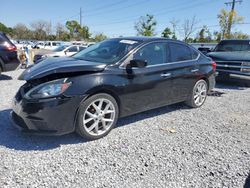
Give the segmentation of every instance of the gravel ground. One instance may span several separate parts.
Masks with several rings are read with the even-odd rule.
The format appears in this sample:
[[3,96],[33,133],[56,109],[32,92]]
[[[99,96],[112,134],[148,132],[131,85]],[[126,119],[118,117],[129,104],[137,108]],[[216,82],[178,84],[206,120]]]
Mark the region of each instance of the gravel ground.
[[6,73],[0,77],[0,187],[127,187],[131,188],[142,187],[242,187],[249,187],[250,153],[250,88],[243,87],[236,83],[235,85],[219,84],[212,96],[209,96],[204,106],[198,109],[191,109],[182,104],[173,105],[139,114],[119,121],[118,126],[107,137],[95,141],[87,142],[75,134],[58,137],[42,137],[23,134],[11,126],[8,115],[10,111],[12,98],[22,82],[16,80],[21,71]]

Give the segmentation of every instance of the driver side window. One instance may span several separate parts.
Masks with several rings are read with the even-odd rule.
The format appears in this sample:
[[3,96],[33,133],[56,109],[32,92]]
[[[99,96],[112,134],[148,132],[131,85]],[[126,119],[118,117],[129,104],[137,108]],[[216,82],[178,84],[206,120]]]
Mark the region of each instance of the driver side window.
[[152,43],[154,44],[149,44],[145,46],[140,49],[133,55],[133,59],[136,60],[141,60],[146,61],[148,66],[152,65],[163,64],[167,62],[167,57],[166,59],[167,51],[167,47],[166,43]]

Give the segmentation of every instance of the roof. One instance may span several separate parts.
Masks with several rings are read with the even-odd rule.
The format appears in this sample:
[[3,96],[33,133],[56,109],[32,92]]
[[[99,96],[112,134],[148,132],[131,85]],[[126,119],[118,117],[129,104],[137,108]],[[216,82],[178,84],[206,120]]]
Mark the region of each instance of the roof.
[[250,41],[250,39],[226,39],[224,40],[220,40],[223,41]]
[[176,41],[176,40],[164,38],[162,37],[155,37],[139,36],[134,36],[130,37],[124,37],[114,38],[112,39],[117,39],[122,40],[120,39],[127,40],[133,40],[137,41],[146,42],[157,40],[165,40],[172,41]]

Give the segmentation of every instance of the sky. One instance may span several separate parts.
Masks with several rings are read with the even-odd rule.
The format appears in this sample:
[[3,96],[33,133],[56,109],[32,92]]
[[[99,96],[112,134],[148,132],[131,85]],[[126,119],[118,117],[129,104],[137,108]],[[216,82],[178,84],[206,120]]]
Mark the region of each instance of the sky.
[[[134,28],[135,23],[139,20],[140,16],[145,16],[146,14],[150,14],[154,15],[157,22],[156,31],[157,35],[160,36],[165,27],[171,27],[170,21],[174,19],[178,21],[177,33],[180,37],[182,32],[181,27],[185,19],[190,19],[194,16],[196,16],[198,23],[197,28],[205,25],[209,26],[210,31],[219,31],[217,15],[223,7],[224,9],[230,10],[230,6],[225,5],[226,2],[229,2],[233,0],[104,0],[32,0],[1,0],[0,22],[1,22],[10,27],[14,26],[18,23],[23,23],[29,26],[33,22],[39,20],[43,20],[51,22],[54,27],[58,23],[66,24],[64,23],[68,20],[80,20],[80,7],[82,10],[82,24],[88,26],[91,33],[95,34],[99,33],[103,33],[110,37],[127,36],[132,36],[137,34]],[[241,4],[237,3],[235,8],[239,15],[244,17],[244,23],[250,23],[250,0],[244,0]],[[242,24],[234,27],[233,31],[241,31],[250,35],[250,24]]]

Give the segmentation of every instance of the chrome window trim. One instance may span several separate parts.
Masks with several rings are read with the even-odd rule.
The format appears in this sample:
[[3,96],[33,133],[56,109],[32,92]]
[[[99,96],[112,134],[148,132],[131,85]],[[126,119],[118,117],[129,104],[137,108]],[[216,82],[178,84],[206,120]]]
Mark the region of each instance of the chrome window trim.
[[[180,42],[176,41],[165,41],[159,40],[161,41],[153,41],[145,44],[141,46],[139,46],[139,48],[134,50],[134,51],[129,54],[128,56],[123,62],[127,59],[133,54],[135,53],[142,48],[147,45],[154,43],[166,43],[168,45],[170,43],[175,43],[184,45],[190,48],[189,46],[184,43],[184,44]],[[189,50],[194,50],[198,52],[198,54],[197,58],[189,60],[180,61],[165,63],[153,65],[149,65],[144,68],[147,68],[161,66],[165,65],[169,65],[183,63],[191,61],[196,61],[200,58],[201,54],[196,50],[192,48]],[[122,63],[119,65],[119,69],[125,69],[127,68],[123,66],[123,63]],[[131,69],[139,69],[135,67],[134,67]]]

